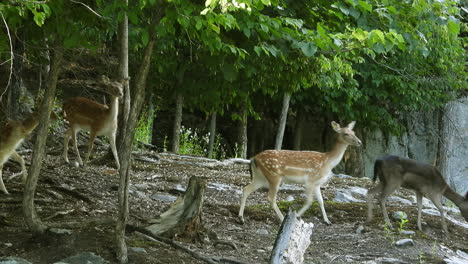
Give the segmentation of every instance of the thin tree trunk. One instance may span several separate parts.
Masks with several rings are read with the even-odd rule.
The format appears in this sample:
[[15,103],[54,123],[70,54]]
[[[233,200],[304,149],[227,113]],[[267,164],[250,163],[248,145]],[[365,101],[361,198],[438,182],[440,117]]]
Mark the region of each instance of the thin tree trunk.
[[293,149],[296,150],[301,150],[302,140],[303,134],[304,116],[304,111],[299,110],[296,117],[296,121],[294,134],[294,138]]
[[40,234],[44,233],[47,227],[40,220],[36,213],[34,205],[34,197],[37,185],[39,175],[42,165],[43,158],[45,153],[45,147],[47,138],[49,118],[53,107],[54,100],[58,76],[60,71],[63,54],[61,47],[55,47],[52,64],[47,81],[46,91],[41,106],[41,115],[35,143],[33,150],[32,160],[24,191],[23,202],[23,208],[24,218],[26,223],[34,235],[35,234]]
[[116,231],[117,255],[119,263],[127,263],[128,261],[127,249],[125,241],[125,228],[128,221],[128,215],[129,211],[128,200],[131,164],[131,155],[135,130],[144,100],[145,93],[146,81],[148,74],[155,41],[155,34],[153,32],[146,48],[142,63],[138,72],[134,89],[133,99],[131,103],[130,112],[125,135],[124,136],[124,144],[120,153],[121,167],[119,172],[120,176],[120,182],[118,192],[118,198],[119,210]]
[[275,145],[275,149],[279,151],[282,147],[283,140],[285,128],[286,126],[287,116],[289,108],[289,104],[291,96],[290,94],[286,93],[285,93],[283,98],[282,109],[280,117],[280,121],[278,125],[278,128],[276,136]]
[[174,123],[173,129],[172,146],[172,152],[177,153],[179,152],[180,144],[180,132],[182,120],[183,108],[183,103],[184,99],[182,94],[178,91],[176,94],[176,109]]
[[216,135],[216,120],[217,116],[216,112],[211,113],[210,130],[209,128],[210,134],[209,143],[208,156],[209,158],[213,158],[214,143],[215,143]]
[[247,111],[245,107],[243,107],[242,112],[242,118],[240,121],[239,131],[238,138],[238,144],[239,158],[245,159],[247,156],[247,146],[248,141],[247,128]]
[[[146,82],[151,63],[151,59],[155,42],[155,33],[152,29],[150,32],[150,39],[145,50],[144,56],[137,75],[130,109],[123,142],[123,147],[121,152],[119,152],[121,161],[121,167],[119,172],[120,178],[118,197],[119,210],[116,228],[116,232],[117,256],[119,263],[128,263],[128,258],[127,249],[125,241],[125,229],[128,221],[129,207],[128,202],[131,165],[131,154],[134,140],[135,130],[142,107],[144,101]],[[161,7],[156,15],[155,19],[149,28],[153,28],[160,20],[163,15],[164,8]],[[162,4],[160,0],[158,4]]]
[[[120,155],[119,159],[121,163],[120,176],[120,181],[118,197],[119,207],[119,216],[116,227],[117,260],[121,263],[128,263],[128,253],[125,241],[125,226],[128,220],[128,190],[130,170],[130,162],[129,162],[131,150],[130,147],[130,152],[124,147],[127,146],[125,141],[128,122],[128,118],[130,113],[130,96],[129,81],[123,81],[124,91],[124,101],[119,126],[117,133],[118,151]],[[120,43],[119,64],[119,73],[122,80],[129,80],[128,61],[128,16],[125,11],[123,19],[119,26],[119,39]],[[123,0],[124,5],[128,7],[128,0]]]
[[[119,64],[119,75],[122,80],[129,80],[129,73],[128,50],[128,16],[126,12],[125,13],[123,19],[119,26],[119,39],[120,43]],[[117,132],[118,152],[120,152],[124,142],[123,141],[130,111],[130,100],[131,102],[129,81],[123,82],[124,87],[124,91],[122,112],[119,119],[119,127]],[[123,0],[125,6],[128,6],[128,0]]]

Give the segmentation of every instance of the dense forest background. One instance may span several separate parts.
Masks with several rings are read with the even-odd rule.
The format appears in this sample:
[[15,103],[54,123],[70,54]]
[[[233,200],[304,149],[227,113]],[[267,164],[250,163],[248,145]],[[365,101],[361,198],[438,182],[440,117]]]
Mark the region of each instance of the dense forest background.
[[[33,106],[44,111],[40,123],[47,123],[50,111],[60,112],[63,100],[78,94],[106,104],[105,93],[86,86],[86,80],[97,80],[104,74],[115,80],[127,80],[121,108],[118,145],[123,164],[120,173],[122,186],[128,185],[129,154],[134,145],[153,144],[157,150],[219,158],[236,157],[247,158],[266,148],[307,149],[302,125],[312,122],[327,124],[334,120],[344,124],[356,119],[359,135],[377,128],[390,135],[399,135],[405,132],[408,113],[438,109],[450,101],[467,95],[466,48],[468,3],[464,1],[390,0],[295,1],[291,0],[209,0],[205,1],[171,0],[140,0],[136,1],[116,0],[79,1],[71,0],[10,0],[0,3],[0,116],[17,120]],[[326,150],[329,145],[331,128],[316,131],[317,150]],[[119,199],[122,208],[127,207],[125,193],[129,191],[122,187]],[[47,125],[39,128],[38,139],[46,137]],[[34,190],[35,173],[30,173],[29,190]],[[35,144],[35,156],[44,151],[44,145]],[[34,161],[32,166],[40,170],[40,161]],[[125,208],[120,219],[125,223]],[[31,221],[30,228],[38,227]]]

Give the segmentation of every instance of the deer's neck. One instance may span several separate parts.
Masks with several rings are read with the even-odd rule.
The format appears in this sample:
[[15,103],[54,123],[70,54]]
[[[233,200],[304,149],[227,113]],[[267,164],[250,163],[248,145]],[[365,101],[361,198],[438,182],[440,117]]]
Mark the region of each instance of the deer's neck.
[[110,112],[110,119],[114,121],[117,120],[119,109],[118,110],[119,106],[118,97],[114,96],[111,97]]
[[331,168],[333,168],[340,163],[347,148],[349,144],[343,142],[339,140],[338,139],[334,146],[330,152],[328,152],[328,160]]
[[25,134],[27,135],[29,134],[38,126],[39,122],[39,116],[34,115],[27,118],[27,119],[22,122],[23,129]]
[[454,203],[458,206],[465,200],[463,196],[462,196],[457,193],[447,185],[445,190],[443,194],[443,195]]

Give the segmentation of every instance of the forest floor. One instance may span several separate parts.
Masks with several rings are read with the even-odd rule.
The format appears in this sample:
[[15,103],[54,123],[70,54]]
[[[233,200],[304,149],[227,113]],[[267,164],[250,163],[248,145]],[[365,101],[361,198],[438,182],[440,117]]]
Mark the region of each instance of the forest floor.
[[[207,184],[202,219],[204,230],[199,241],[185,241],[182,237],[174,240],[198,253],[209,257],[230,259],[243,263],[267,263],[280,225],[266,198],[266,192],[259,190],[249,197],[245,214],[246,224],[240,225],[237,216],[242,189],[249,181],[248,164],[225,164],[203,159],[148,152],[134,153],[130,193],[130,224],[137,226],[149,226],[148,222],[167,210],[175,198],[180,197],[192,176],[203,177]],[[20,257],[34,263],[52,263],[83,252],[93,252],[111,263],[116,263],[114,243],[114,223],[117,213],[117,194],[119,177],[115,168],[91,163],[82,169],[64,163],[60,155],[61,149],[53,149],[48,151],[39,180],[36,196],[37,213],[46,225],[67,228],[72,233],[42,237],[32,237],[22,218],[21,200],[22,196],[22,185],[17,177],[5,183],[10,195],[0,194],[0,257],[9,256]],[[409,236],[384,228],[380,208],[376,205],[374,221],[368,225],[364,224],[367,208],[364,202],[341,203],[333,201],[337,189],[355,186],[368,189],[373,185],[369,179],[333,177],[322,191],[328,216],[333,223],[330,227],[323,222],[317,203],[303,216],[304,220],[315,224],[309,248],[305,255],[305,263],[440,263],[447,256],[458,250],[468,252],[468,229],[449,222],[450,237],[442,234],[440,217],[423,214],[423,233],[416,230],[416,206],[389,203],[388,209],[390,213],[401,209],[408,214],[409,221],[402,228],[416,231],[411,237],[416,245],[402,248],[395,245],[395,241]],[[166,244],[146,240],[130,231],[127,236],[130,263],[206,263]],[[303,191],[299,188],[291,188],[279,191],[278,199],[281,208],[285,213],[289,205],[298,210],[304,200]],[[4,180],[20,170],[17,164],[8,163],[4,170]],[[411,192],[399,191],[396,195],[410,199]],[[461,216],[448,212],[450,216],[463,222]],[[103,155],[103,151],[96,151],[94,159]],[[360,225],[364,226],[363,232],[355,232]],[[229,243],[217,243],[217,241],[229,241]]]

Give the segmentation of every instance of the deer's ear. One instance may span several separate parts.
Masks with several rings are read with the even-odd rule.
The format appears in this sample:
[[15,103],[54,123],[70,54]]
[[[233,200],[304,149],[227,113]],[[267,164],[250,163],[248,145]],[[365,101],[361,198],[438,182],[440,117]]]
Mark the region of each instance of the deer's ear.
[[347,125],[348,128],[352,130],[354,127],[356,123],[356,121],[353,121]]
[[339,132],[341,128],[341,126],[337,123],[334,121],[332,121],[331,124],[332,128],[337,132]]

